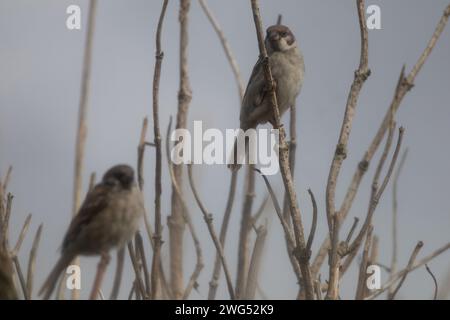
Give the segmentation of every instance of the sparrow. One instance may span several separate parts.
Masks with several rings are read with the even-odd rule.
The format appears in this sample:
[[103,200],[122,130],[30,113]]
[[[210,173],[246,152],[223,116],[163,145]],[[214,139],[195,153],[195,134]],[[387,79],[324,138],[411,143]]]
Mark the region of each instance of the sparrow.
[[[266,32],[265,43],[273,78],[275,83],[275,87],[280,116],[291,107],[295,107],[296,99],[300,92],[303,83],[304,75],[304,60],[294,35],[288,27],[283,25],[273,25],[268,28]],[[255,129],[259,124],[263,124],[268,122],[275,126],[275,121],[271,102],[270,93],[265,80],[263,66],[261,56],[253,69],[242,102],[240,114],[240,127],[244,132],[249,129]],[[241,166],[237,162],[237,157],[234,158],[235,162],[228,166],[233,169],[237,169]],[[236,155],[237,141],[236,139],[234,153]],[[246,142],[246,154],[248,154],[248,147]]]
[[87,195],[77,214],[70,223],[61,246],[61,256],[40,290],[39,294],[48,299],[52,293],[60,276],[70,263],[79,255],[85,255],[89,256],[105,254],[115,247],[121,248],[129,242],[137,231],[140,219],[144,212],[144,207],[142,195],[136,184],[133,169],[127,165],[116,165],[108,170],[104,175],[101,182],[96,185]]

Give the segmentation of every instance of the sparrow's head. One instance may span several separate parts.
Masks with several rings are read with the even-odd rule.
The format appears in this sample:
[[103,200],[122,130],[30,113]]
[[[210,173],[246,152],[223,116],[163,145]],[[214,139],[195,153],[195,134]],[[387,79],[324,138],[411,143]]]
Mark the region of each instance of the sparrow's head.
[[280,51],[286,51],[295,47],[296,45],[296,41],[295,37],[291,31],[287,26],[281,25],[273,25],[268,28],[266,34],[265,44],[269,54],[273,52]]
[[134,170],[130,166],[126,165],[116,165],[108,170],[104,175],[102,181],[106,184],[114,186],[119,186],[125,189],[131,189],[134,183]]

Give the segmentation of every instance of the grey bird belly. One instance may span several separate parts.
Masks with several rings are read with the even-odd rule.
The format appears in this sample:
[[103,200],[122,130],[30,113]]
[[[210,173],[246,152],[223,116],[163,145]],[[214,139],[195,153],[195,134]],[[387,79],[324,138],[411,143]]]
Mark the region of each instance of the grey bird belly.
[[[111,197],[109,206],[100,212],[98,217],[92,220],[90,224],[83,229],[76,242],[80,244],[78,250],[80,254],[87,255],[92,255],[107,252],[112,248],[124,246],[132,237],[138,229],[140,220],[143,214],[144,210],[141,194],[136,187],[131,191],[124,191]],[[109,221],[108,226],[105,226],[105,221]]]

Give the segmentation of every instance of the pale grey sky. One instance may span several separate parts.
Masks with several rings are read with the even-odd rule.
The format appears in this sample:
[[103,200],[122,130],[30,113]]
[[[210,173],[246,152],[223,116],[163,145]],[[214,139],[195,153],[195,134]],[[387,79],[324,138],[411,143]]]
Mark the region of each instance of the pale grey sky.
[[[87,1],[71,0],[0,0],[0,141],[0,173],[4,174],[11,163],[14,167],[10,188],[14,196],[11,237],[14,242],[27,213],[34,213],[30,231],[22,250],[21,258],[25,264],[33,234],[40,223],[45,223],[38,257],[36,287],[40,285],[57,258],[57,251],[69,221],[72,202],[73,164],[82,57],[85,33],[85,19],[81,31],[68,31],[65,25],[67,5],[78,4],[86,18]],[[305,57],[306,70],[305,83],[297,103],[299,139],[296,173],[297,188],[307,230],[311,221],[310,204],[306,190],[310,187],[315,192],[319,207],[319,224],[313,254],[326,234],[324,193],[329,167],[339,131],[349,88],[359,61],[359,32],[354,1],[306,0],[261,0],[261,12],[265,27],[274,24],[278,13],[295,34]],[[143,117],[148,116],[151,123],[151,91],[155,51],[154,35],[162,1],[99,0],[95,35],[84,179],[85,186],[92,171],[100,175],[113,164],[125,162],[135,165],[137,144]],[[424,241],[423,256],[449,241],[450,211],[448,204],[450,172],[450,150],[446,142],[450,134],[450,32],[447,28],[416,81],[416,87],[405,97],[396,121],[406,128],[404,147],[409,147],[409,154],[399,185],[399,234],[400,266],[406,265],[410,253],[419,239]],[[425,47],[448,1],[402,0],[367,0],[365,5],[376,4],[381,7],[382,30],[369,31],[369,63],[372,73],[362,90],[349,146],[349,153],[341,174],[337,196],[341,200],[354,169],[375,132],[391,100],[401,67],[411,68]],[[202,119],[205,127],[222,129],[238,127],[239,103],[234,79],[218,39],[197,2],[192,1],[189,23],[189,68],[193,97],[189,112],[189,124]],[[245,83],[259,54],[249,1],[227,1],[209,0],[210,5],[220,22],[234,52]],[[260,280],[261,286],[271,298],[295,298],[297,286],[286,253],[283,232],[270,204],[266,213],[270,227]],[[176,114],[178,84],[178,1],[170,1],[162,37],[164,56],[161,84],[160,119],[164,136],[170,115]],[[214,213],[217,230],[223,213],[230,175],[225,166],[195,166],[197,184],[207,207]],[[205,265],[199,280],[199,292],[192,293],[192,298],[206,299],[215,250],[199,211],[192,199],[190,190],[186,188],[194,221],[202,241]],[[391,186],[388,186],[375,215],[375,232],[380,238],[380,263],[389,264],[391,255]],[[434,284],[424,268],[409,276],[398,298],[431,298]],[[234,207],[226,250],[233,275],[236,268],[236,250],[242,201],[242,185]],[[350,223],[355,215],[363,219],[366,212],[371,180],[375,165],[371,165],[349,217]],[[153,151],[148,149],[145,163],[146,201],[152,220],[154,161]],[[97,258],[83,258],[83,298],[89,293]],[[449,252],[429,264],[438,279],[444,279],[450,268]],[[354,298],[355,267],[344,277],[342,298]],[[186,279],[192,271],[195,261],[193,246],[186,232]],[[169,176],[164,162],[163,215],[169,212],[170,191]],[[256,207],[266,193],[262,181],[258,178]],[[112,276],[113,264],[106,278],[105,291],[109,292]],[[167,263],[167,227],[164,228],[164,258]],[[123,284],[123,297],[129,292],[130,275]],[[269,179],[281,191],[281,178],[277,176]],[[229,298],[223,282],[218,297]],[[131,275],[131,267],[127,260],[127,272]],[[147,135],[152,139],[152,129]]]

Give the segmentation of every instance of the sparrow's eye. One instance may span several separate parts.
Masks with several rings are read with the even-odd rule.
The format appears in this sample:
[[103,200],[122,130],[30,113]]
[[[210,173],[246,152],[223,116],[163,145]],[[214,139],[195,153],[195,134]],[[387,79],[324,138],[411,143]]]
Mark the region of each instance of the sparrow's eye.
[[281,37],[285,37],[289,34],[288,33],[284,31],[285,32],[281,32]]

